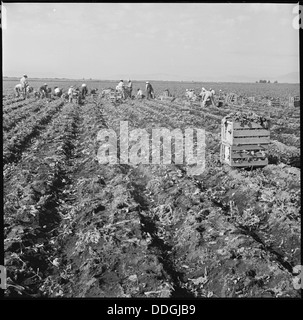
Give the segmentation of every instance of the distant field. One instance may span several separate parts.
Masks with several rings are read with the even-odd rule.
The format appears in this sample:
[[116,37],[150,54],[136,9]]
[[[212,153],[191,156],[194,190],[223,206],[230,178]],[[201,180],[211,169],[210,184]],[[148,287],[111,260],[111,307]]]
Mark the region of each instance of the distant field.
[[[227,92],[233,92],[240,95],[251,96],[266,96],[277,97],[286,99],[290,96],[300,95],[300,84],[273,84],[245,83],[235,83],[213,82],[184,82],[162,81],[150,81],[154,88],[156,94],[160,94],[165,88],[169,89],[172,94],[178,97],[182,96],[187,88],[191,88],[199,92],[203,86],[207,89],[212,88],[217,91],[220,89]],[[51,79],[43,80],[45,79],[33,80],[29,79],[30,85],[37,89],[46,82],[51,88],[58,86],[66,90],[72,85],[79,86],[83,83],[83,80],[63,80]],[[118,83],[118,78],[117,81],[85,81],[89,88],[98,88],[99,90],[110,87],[114,88]],[[12,94],[14,86],[20,82],[17,80],[3,79],[3,94],[5,95]],[[145,89],[145,81],[137,81],[133,81],[133,89],[137,90],[138,88]]]

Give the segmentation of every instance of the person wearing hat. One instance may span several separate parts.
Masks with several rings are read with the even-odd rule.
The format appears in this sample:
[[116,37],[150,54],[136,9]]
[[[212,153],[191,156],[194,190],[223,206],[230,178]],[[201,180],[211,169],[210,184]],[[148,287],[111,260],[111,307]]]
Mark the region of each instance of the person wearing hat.
[[146,81],[146,87],[147,97],[148,101],[149,99],[154,97],[154,91],[152,85],[148,82],[150,81]]
[[202,86],[201,93],[198,95],[201,97],[201,101],[203,101],[206,93],[206,89],[203,87]]
[[73,96],[74,92],[74,87],[72,86],[70,86],[70,89],[69,87],[68,92],[69,102],[72,103]]
[[48,88],[46,87],[48,87],[47,83],[43,83],[45,84],[43,85],[39,88],[40,96],[42,98],[46,97],[48,92]]
[[131,99],[132,97],[132,83],[130,79],[129,78],[127,87],[128,89],[128,95]]
[[124,87],[124,83],[123,80],[120,80],[117,86],[116,87],[116,91],[121,94],[123,99],[125,99]]
[[122,91],[122,89],[124,85],[123,79],[122,81],[121,79],[116,87],[117,92],[118,91]]
[[86,84],[82,84],[81,88],[80,89],[80,93],[81,99],[85,99],[85,97],[88,93],[88,90]]
[[21,77],[20,82],[22,90],[24,97],[26,97],[26,91],[29,84],[27,79],[27,75],[25,73],[22,78]]

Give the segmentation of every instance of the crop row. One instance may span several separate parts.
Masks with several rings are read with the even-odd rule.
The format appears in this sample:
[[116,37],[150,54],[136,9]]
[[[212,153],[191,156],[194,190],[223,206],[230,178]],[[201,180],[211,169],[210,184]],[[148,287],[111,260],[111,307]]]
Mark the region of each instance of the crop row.
[[53,237],[57,235],[56,228],[60,220],[59,205],[69,180],[67,168],[73,153],[73,142],[75,138],[77,123],[77,111],[74,105],[66,105],[61,112],[61,116],[51,123],[48,129],[28,155],[23,157],[21,163],[14,169],[14,175],[9,178],[11,174],[7,173],[4,177],[10,180],[5,189],[5,239],[6,264],[8,268],[8,277],[9,289],[15,294],[27,296],[41,296],[39,289],[49,274],[53,272],[56,267],[56,259],[57,251],[54,247]]
[[23,97],[20,97],[16,98],[9,98],[6,100],[4,100],[3,106],[7,106],[12,104],[15,103],[22,101],[26,101],[25,100]]
[[[185,107],[172,102],[169,106],[162,102],[156,102],[162,106],[160,107],[153,103],[153,108],[160,111],[165,111],[166,114],[172,114],[171,108],[176,108],[180,110],[183,114],[188,112],[189,113],[201,117],[205,117],[214,120],[219,126],[222,118],[233,110],[227,110],[214,107],[203,108],[194,106],[183,108]],[[287,145],[294,146],[298,148],[300,147],[300,134],[299,125],[291,119],[292,120],[287,122],[280,119],[277,121],[271,121],[276,124],[274,126],[274,131],[271,130],[271,134],[272,138],[281,142]]]
[[[270,117],[273,123],[274,123],[282,118],[287,119],[291,119],[292,122],[298,122],[300,115],[300,110],[297,108],[276,108],[265,106],[261,106],[257,104],[243,105],[238,105],[232,104],[225,107],[220,108],[213,106],[202,108],[197,103],[193,103],[192,106],[199,110],[208,110],[214,114],[219,115],[223,117],[232,112],[242,111],[249,112],[253,111],[260,115],[265,115]],[[182,107],[182,105],[174,104],[174,105]]]
[[4,144],[3,151],[3,165],[7,164],[14,161],[18,161],[24,149],[26,148],[33,138],[40,134],[40,132],[51,120],[54,114],[55,114],[61,109],[65,102],[59,101],[55,101],[54,103],[50,103],[39,113],[34,115],[27,119],[26,123],[20,123],[14,128],[13,132],[9,132],[9,133],[5,138],[6,140]]
[[[220,134],[220,122],[214,123],[213,119],[206,113],[202,113],[194,110],[196,114],[192,114],[192,111],[188,112],[180,112],[174,108],[167,107],[164,103],[156,101],[147,101],[141,102],[135,101],[128,104],[122,104],[115,107],[109,103],[104,103],[104,107],[107,115],[114,116],[115,120],[112,121],[119,121],[118,119],[128,120],[130,123],[134,123],[134,128],[144,128],[146,129],[161,125],[167,128],[179,128],[183,129],[186,126],[200,128],[204,128],[206,131],[206,145],[208,152],[216,156],[217,161],[219,156]],[[281,162],[299,167],[300,153],[300,149],[292,146],[288,146],[278,141],[272,141],[270,145],[270,163],[274,163],[276,164]],[[284,135],[283,141],[290,143],[291,142],[298,146],[298,140],[291,137],[286,138]]]
[[[240,171],[237,175],[218,168],[214,168],[203,174],[204,178],[197,178],[197,184],[179,176],[176,172],[170,170],[149,174],[146,193],[155,205],[149,208],[149,219],[155,222],[158,237],[170,246],[171,254],[174,258],[175,268],[182,274],[187,276],[182,278],[183,286],[197,297],[248,296],[263,295],[276,297],[282,280],[276,281],[277,276],[282,279],[289,293],[297,295],[292,286],[292,278],[289,273],[299,261],[300,244],[299,229],[297,223],[299,217],[299,171],[295,171],[293,178],[282,170],[271,166],[263,174],[257,171],[251,174]],[[258,193],[262,203],[269,211],[258,206],[250,196]],[[293,230],[292,235],[283,234],[284,229]],[[283,192],[282,196],[270,196],[276,193]],[[283,193],[286,189],[292,191]],[[296,186],[292,185],[292,180]]]
[[[81,297],[90,296],[106,297],[117,296],[122,297],[141,296],[146,297],[151,292],[158,291],[164,296],[169,296],[170,285],[163,275],[163,268],[156,256],[149,253],[147,249],[150,238],[147,233],[143,231],[139,211],[139,205],[132,194],[131,184],[127,174],[130,168],[118,165],[110,166],[99,164],[96,160],[96,137],[99,130],[108,127],[103,117],[102,106],[90,102],[81,107],[82,122],[81,131],[78,135],[72,170],[73,174],[69,187],[65,189],[65,199],[60,203],[62,222],[58,230],[59,234],[56,240],[57,246],[65,249],[65,258],[57,260],[60,277],[55,274],[49,276],[44,283],[45,293],[49,296]],[[140,266],[140,273],[134,270]],[[86,272],[82,272],[85,268]]]
[[37,98],[29,98],[31,99],[21,100],[16,102],[8,105],[9,106],[4,105],[3,111],[2,109],[4,115],[8,114],[8,116],[12,112],[19,109],[20,110],[25,106],[31,105],[32,103],[37,101]]
[[[254,207],[253,212],[238,212],[241,202],[250,200],[250,196],[245,200],[244,193],[251,189],[255,193],[262,187],[260,195],[265,202],[275,197],[268,198],[277,188],[292,188],[291,183],[292,179],[288,179],[285,186],[280,184],[285,174],[281,168],[272,173],[273,167],[269,167],[260,181],[260,169],[251,174],[243,172],[236,174],[222,171],[222,167],[210,166],[204,176],[196,181],[184,176],[176,166],[153,166],[140,166],[132,171],[138,176],[137,187],[141,186],[140,200],[145,206],[142,214],[147,230],[151,236],[153,247],[168,264],[170,260],[170,267],[178,277],[178,285],[173,286],[183,293],[193,293],[196,297],[245,296],[252,296],[256,294],[267,296],[277,296],[280,289],[280,281],[274,281],[277,276],[282,278],[290,293],[295,294],[289,272],[298,261],[299,255],[299,247],[298,228],[294,231],[296,235],[292,237],[285,235],[281,249],[278,235],[283,226],[280,222],[284,211],[279,209],[281,199],[273,200],[273,204],[267,205],[273,208],[273,217],[264,221],[263,212]],[[119,130],[119,121],[128,120],[134,125],[143,124],[145,116],[145,108],[135,111],[134,104],[129,107],[129,116],[127,110],[128,106],[123,104],[116,107],[104,102],[103,108],[107,121],[112,129]],[[284,218],[294,227],[298,218],[299,175],[297,170],[295,192],[287,198],[289,211]],[[237,190],[237,185],[241,186],[245,177],[248,190],[237,192],[235,197],[230,193],[230,189]],[[260,224],[264,231],[258,238],[255,232]],[[217,182],[227,176],[230,187],[224,188],[228,181]],[[159,114],[157,124],[162,122]],[[221,274],[216,273],[220,265]],[[137,115],[142,111],[142,119]],[[289,250],[294,243],[294,251]],[[229,272],[231,264],[234,272]],[[217,281],[223,277],[226,281]],[[241,264],[245,260],[245,266]],[[178,296],[175,290],[174,296]]]
[[25,119],[38,112],[44,105],[43,101],[40,101],[35,103],[35,102],[28,104],[25,106],[23,106],[22,110],[18,109],[8,114],[4,114],[3,119],[3,129],[4,131],[8,131],[13,128],[16,124]]

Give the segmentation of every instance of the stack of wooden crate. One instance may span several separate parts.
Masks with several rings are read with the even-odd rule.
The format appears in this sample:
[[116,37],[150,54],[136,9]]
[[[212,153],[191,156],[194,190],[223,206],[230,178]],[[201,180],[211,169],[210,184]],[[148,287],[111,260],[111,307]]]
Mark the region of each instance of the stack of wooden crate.
[[226,163],[232,167],[247,167],[266,166],[268,163],[268,147],[270,140],[269,121],[265,126],[258,123],[251,122],[248,124],[244,124],[239,121],[235,121],[232,117],[228,116],[222,119],[221,130],[221,144],[220,159],[222,163]]
[[289,107],[300,107],[300,96],[296,96],[294,97],[290,97],[289,100]]

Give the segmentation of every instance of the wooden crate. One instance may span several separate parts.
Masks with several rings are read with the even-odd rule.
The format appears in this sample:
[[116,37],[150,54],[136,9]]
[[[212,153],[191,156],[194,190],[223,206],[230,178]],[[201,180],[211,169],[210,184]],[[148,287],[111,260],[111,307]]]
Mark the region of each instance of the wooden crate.
[[240,122],[235,122],[223,119],[221,126],[221,138],[222,142],[232,145],[258,144],[268,144],[270,141],[270,133],[269,129],[265,129],[259,124],[255,123],[251,123],[251,126],[247,125],[241,126]]
[[255,167],[260,166],[264,166],[268,165],[268,144],[264,144],[256,145],[251,144],[236,146],[221,142],[220,158],[221,162],[229,165],[232,167],[248,167],[252,166]]
[[257,123],[252,123],[249,125],[242,126],[240,122],[236,122],[231,120],[226,121],[224,117],[221,126],[221,143],[220,158],[222,163],[226,163],[233,167],[264,166],[268,164],[268,157],[267,152],[270,139],[270,133],[269,128],[265,128]]
[[289,100],[289,107],[300,107],[300,96],[296,96],[294,97],[290,97]]

